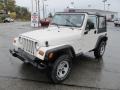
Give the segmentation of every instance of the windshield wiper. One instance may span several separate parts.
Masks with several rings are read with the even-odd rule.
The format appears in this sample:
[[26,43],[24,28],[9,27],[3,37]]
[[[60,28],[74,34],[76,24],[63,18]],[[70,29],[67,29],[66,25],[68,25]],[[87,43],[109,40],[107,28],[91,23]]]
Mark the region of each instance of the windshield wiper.
[[73,25],[75,27],[79,27],[77,25],[70,21],[71,20],[66,19],[66,21]]
[[58,24],[54,23],[51,24],[54,25],[58,27],[59,28],[60,28]]
[[73,30],[75,29],[69,25],[63,25],[61,26],[66,26],[71,28]]

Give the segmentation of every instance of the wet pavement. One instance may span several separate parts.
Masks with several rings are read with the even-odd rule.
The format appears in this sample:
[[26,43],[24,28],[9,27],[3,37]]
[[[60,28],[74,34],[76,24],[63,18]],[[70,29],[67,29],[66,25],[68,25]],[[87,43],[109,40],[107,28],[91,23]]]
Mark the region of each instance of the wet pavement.
[[108,34],[109,38],[105,54],[101,60],[99,60],[95,59],[93,53],[88,53],[84,55],[79,56],[75,61],[74,59],[73,69],[70,76],[66,81],[61,84],[55,85],[56,84],[51,84],[50,81],[46,75],[46,71],[42,71],[30,65],[27,65],[23,64],[23,62],[18,59],[11,56],[9,52],[9,49],[12,48],[12,42],[14,37],[21,33],[33,30],[34,29],[29,26],[31,24],[28,22],[14,22],[16,23],[0,24],[0,90],[22,90],[20,89],[27,90],[40,90],[38,89],[47,90],[74,90],[84,89],[89,90],[103,89],[110,90],[114,89],[119,90],[120,88],[120,27],[113,27],[115,26],[111,23],[108,24]]

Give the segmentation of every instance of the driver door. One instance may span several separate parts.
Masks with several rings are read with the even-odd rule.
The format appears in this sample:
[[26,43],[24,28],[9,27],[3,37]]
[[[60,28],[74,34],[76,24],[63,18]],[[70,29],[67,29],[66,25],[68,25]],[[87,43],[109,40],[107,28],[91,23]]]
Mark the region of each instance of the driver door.
[[89,17],[87,21],[86,28],[84,32],[83,39],[83,52],[87,52],[93,49],[94,49],[95,45],[96,45],[97,39],[98,38],[97,35],[98,19],[99,18],[95,15],[89,15]]

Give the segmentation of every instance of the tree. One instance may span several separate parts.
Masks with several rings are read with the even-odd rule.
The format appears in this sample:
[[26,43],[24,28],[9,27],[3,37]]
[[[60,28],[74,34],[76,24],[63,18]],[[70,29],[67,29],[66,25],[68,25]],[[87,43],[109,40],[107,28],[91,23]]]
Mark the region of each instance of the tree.
[[13,13],[9,13],[11,14],[9,15],[12,19],[16,19],[16,12],[11,12]]
[[16,17],[16,18],[26,20],[30,20],[30,17],[31,15],[27,8],[18,6],[16,6],[15,11],[17,16]]
[[26,20],[30,20],[30,17],[31,15],[27,8],[18,6],[15,5],[15,2],[16,4],[15,0],[0,0],[0,11],[3,11],[3,9],[6,13],[7,16],[9,11],[10,12],[9,16],[12,18],[21,19]]
[[3,0],[0,0],[0,10],[3,10],[4,8]]
[[15,0],[0,0],[0,10],[4,10],[6,13],[7,15],[8,13],[8,11],[13,12],[15,11]]
[[7,4],[6,7],[8,11],[13,12],[15,11],[15,0],[7,0]]
[[1,0],[0,1],[2,3],[5,1]]
[[2,4],[0,1],[0,10],[3,10],[4,8],[3,2]]
[[53,16],[51,12],[50,12],[48,16],[48,17],[52,18]]

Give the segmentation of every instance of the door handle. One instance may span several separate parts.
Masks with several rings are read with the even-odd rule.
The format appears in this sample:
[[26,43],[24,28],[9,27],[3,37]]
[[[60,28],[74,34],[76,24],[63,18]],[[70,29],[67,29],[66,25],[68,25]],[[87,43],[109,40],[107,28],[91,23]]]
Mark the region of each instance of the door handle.
[[95,34],[98,32],[95,30],[94,33]]
[[84,33],[85,35],[88,34],[88,31],[85,31]]

